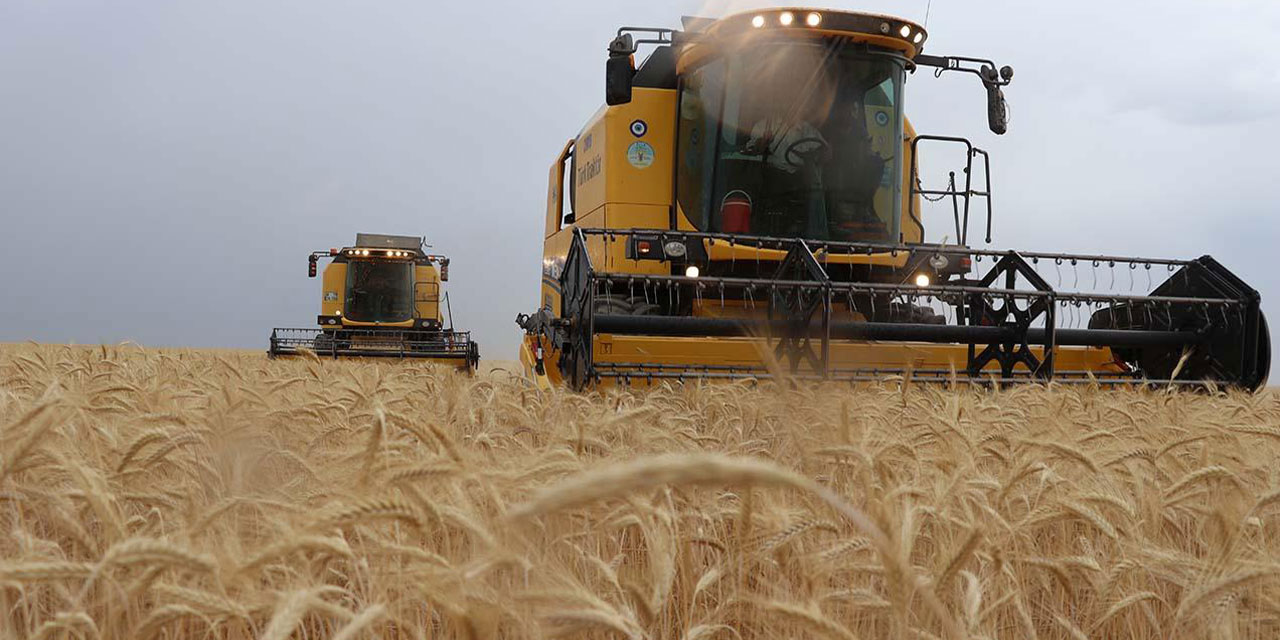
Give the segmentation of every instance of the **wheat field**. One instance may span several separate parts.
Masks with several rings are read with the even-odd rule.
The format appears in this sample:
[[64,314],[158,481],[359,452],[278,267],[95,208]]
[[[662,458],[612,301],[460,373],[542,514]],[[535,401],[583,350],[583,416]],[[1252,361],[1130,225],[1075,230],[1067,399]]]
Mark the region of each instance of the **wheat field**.
[[1280,394],[1220,395],[1076,388],[948,389],[892,381],[868,386],[698,385],[584,395],[539,391],[502,370],[470,378],[425,365],[265,359],[261,354],[110,347],[0,345],[0,638],[631,638],[694,640],[768,638],[1274,638],[1280,627]]

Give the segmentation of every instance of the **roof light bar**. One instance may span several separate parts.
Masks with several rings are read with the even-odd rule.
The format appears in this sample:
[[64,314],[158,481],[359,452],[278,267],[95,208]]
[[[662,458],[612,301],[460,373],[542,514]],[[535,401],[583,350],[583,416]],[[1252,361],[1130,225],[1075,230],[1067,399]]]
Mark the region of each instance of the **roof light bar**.
[[774,29],[821,29],[824,33],[864,34],[870,36],[885,36],[900,41],[906,47],[898,47],[908,51],[913,56],[919,53],[928,37],[927,31],[921,26],[908,20],[862,13],[828,10],[793,9],[770,9],[748,12],[713,21],[704,33],[714,38]]

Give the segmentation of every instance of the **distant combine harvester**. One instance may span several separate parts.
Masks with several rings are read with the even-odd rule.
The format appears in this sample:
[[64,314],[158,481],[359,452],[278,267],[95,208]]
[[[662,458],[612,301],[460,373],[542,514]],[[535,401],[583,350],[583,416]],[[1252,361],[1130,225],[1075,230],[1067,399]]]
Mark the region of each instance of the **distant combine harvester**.
[[479,363],[479,349],[468,332],[454,330],[448,296],[440,284],[448,279],[449,257],[427,253],[424,237],[359,233],[353,246],[314,252],[309,256],[308,275],[315,278],[319,259],[330,258],[322,277],[321,311],[317,318],[319,329],[276,328],[272,331],[268,353],[271,357],[299,355],[301,349],[309,349],[319,356],[372,358],[415,358],[447,363],[472,372]]

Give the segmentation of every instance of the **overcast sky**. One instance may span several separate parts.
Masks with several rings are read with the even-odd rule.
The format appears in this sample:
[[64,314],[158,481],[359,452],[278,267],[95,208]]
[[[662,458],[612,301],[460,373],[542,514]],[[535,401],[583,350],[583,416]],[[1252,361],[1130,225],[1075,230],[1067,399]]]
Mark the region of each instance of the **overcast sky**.
[[[450,288],[456,325],[473,329],[486,357],[512,359],[520,336],[512,318],[537,304],[547,168],[557,151],[602,103],[605,47],[618,25],[678,26],[681,14],[714,15],[760,3],[663,0],[632,2],[522,0],[460,3],[363,0],[174,0],[4,0],[0,2],[0,261],[0,340],[263,348],[272,326],[312,326],[320,283],[304,276],[308,252],[351,243],[357,231],[422,235],[452,259]],[[971,76],[912,75],[906,106],[918,132],[967,136],[994,155],[995,247],[1185,257],[1212,254],[1261,292],[1274,324],[1280,316],[1279,226],[1275,196],[1280,127],[1280,52],[1270,40],[1280,27],[1280,3],[1273,0],[1055,2],[934,0],[928,11],[929,53],[984,56],[1015,67],[1010,133],[998,138],[986,130],[983,90]],[[927,0],[869,1],[831,5],[925,19]]]

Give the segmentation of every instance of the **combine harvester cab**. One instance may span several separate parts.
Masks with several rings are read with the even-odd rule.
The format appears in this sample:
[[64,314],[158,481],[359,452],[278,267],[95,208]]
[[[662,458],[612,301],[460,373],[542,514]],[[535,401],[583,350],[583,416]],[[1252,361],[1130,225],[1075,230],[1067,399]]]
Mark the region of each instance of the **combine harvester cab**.
[[[1271,348],[1258,293],[1211,257],[1187,260],[976,249],[968,241],[972,203],[986,210],[985,242],[991,242],[991,193],[988,154],[961,137],[918,135],[902,112],[904,84],[915,69],[972,74],[986,90],[989,128],[1002,135],[1008,124],[1003,91],[1014,71],[983,59],[924,55],[927,32],[910,21],[878,15],[802,9],[770,9],[713,20],[686,17],[683,30],[622,28],[608,48],[605,107],[565,146],[550,172],[540,309],[516,318],[526,335],[519,354],[527,370],[544,385],[651,384],[664,380],[788,377],[871,381],[894,375],[940,380],[1194,384],[1254,390],[1266,384]],[[965,158],[945,187],[929,189],[920,184],[920,151],[949,145]],[[955,244],[926,244],[921,201],[940,202],[952,211]],[[657,47],[637,70],[633,55],[641,44]]]
[[345,358],[410,358],[431,360],[473,372],[479,363],[479,349],[468,332],[454,330],[448,295],[442,291],[441,283],[448,280],[449,257],[427,254],[424,238],[360,233],[354,246],[314,252],[309,256],[308,275],[316,278],[318,262],[326,257],[332,261],[323,270],[321,311],[317,319],[319,328],[274,328],[270,338],[269,357],[292,356],[307,348],[320,357]]

